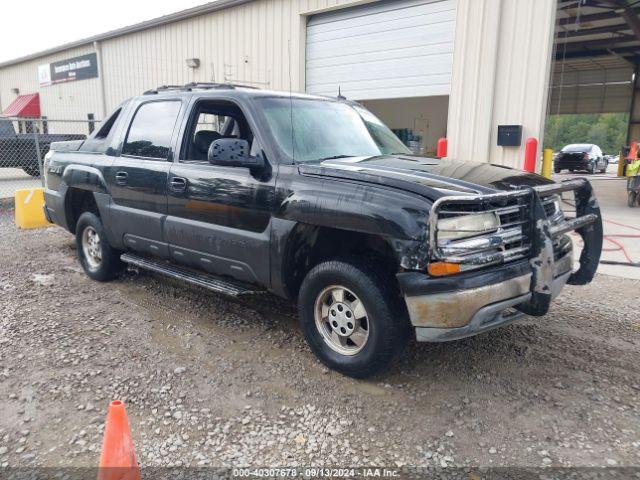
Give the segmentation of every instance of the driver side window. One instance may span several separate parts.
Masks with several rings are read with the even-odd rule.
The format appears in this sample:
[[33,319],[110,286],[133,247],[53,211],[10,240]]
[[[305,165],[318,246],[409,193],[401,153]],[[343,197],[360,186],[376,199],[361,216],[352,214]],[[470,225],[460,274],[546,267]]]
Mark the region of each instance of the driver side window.
[[231,102],[219,101],[203,101],[196,104],[194,113],[191,118],[183,144],[182,153],[180,157],[182,162],[208,163],[208,150],[216,140],[233,138],[247,140],[251,146],[253,142],[253,135],[244,116],[239,108]]

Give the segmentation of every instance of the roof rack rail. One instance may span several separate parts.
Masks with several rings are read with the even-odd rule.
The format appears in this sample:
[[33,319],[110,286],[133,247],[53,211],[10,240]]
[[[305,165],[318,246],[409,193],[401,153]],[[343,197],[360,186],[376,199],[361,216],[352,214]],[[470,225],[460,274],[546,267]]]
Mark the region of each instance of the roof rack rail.
[[257,87],[247,85],[227,83],[201,82],[193,82],[183,85],[164,85],[148,91],[144,92],[144,95],[158,94],[159,92],[172,91],[191,91],[194,89],[202,89],[206,90],[211,89],[233,89],[237,88],[258,89]]

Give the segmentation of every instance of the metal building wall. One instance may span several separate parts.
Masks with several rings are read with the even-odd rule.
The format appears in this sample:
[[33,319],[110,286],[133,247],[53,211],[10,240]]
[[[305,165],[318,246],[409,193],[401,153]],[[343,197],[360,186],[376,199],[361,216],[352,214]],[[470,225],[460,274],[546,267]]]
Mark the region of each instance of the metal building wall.
[[[94,113],[98,119],[101,115],[100,92],[99,79],[92,79],[40,87],[38,80],[38,65],[54,62],[94,52],[93,44],[89,44],[84,46],[64,51],[0,69],[0,111],[5,108],[16,98],[16,94],[12,93],[12,88],[18,88],[21,94],[40,93],[40,103],[43,114],[51,119],[86,119],[88,113]],[[55,133],[56,126],[60,124],[50,123],[51,133]]]
[[[483,161],[520,168],[524,162],[524,142],[527,137],[535,137],[542,141],[549,87],[557,0],[459,0],[458,6],[451,99],[448,124],[448,135],[450,142],[450,157]],[[523,124],[523,144],[521,148],[497,146],[497,126],[506,124]]]
[[[103,68],[100,79],[79,81],[57,86],[37,88],[37,65],[93,51],[91,44],[0,69],[0,94],[4,108],[12,99],[10,88],[19,87],[23,93],[40,90],[44,115],[83,119],[90,112],[102,117],[100,85],[104,84],[105,110],[110,110],[126,98],[162,84],[181,84],[191,81],[209,81],[248,83],[269,89],[304,90],[305,41],[306,16],[341,7],[368,3],[374,0],[256,0],[217,11],[101,41],[99,45]],[[550,72],[556,0],[458,0],[454,60],[448,127],[450,156],[515,166],[522,166],[524,147],[504,149],[496,146],[498,124],[523,124],[525,137],[534,136],[542,140]],[[185,63],[186,58],[200,58],[200,69],[190,70]]]
[[[287,90],[291,87],[295,91],[303,89],[303,26],[301,14],[320,9],[354,2],[350,0],[259,0],[198,17],[109,40],[102,43],[103,62],[106,82],[105,89],[106,104],[111,108],[123,99],[159,85],[168,84],[182,84],[193,81],[246,83],[267,89]],[[185,65],[186,58],[200,58],[201,66],[193,71]]]
[[[101,78],[38,88],[37,65],[69,58],[96,50],[92,43],[47,56],[0,68],[0,107],[5,108],[15,97],[10,88],[18,87],[22,93],[40,92],[42,111],[49,117],[84,119],[88,113],[94,113],[98,119],[104,115],[102,111],[101,81],[104,85],[105,111],[110,111],[126,98],[163,84],[182,84],[193,81],[209,81],[246,83],[269,89],[304,90],[304,35],[305,15],[343,5],[368,3],[373,0],[258,0],[194,17],[101,41],[98,46],[102,59]],[[185,63],[186,58],[200,58],[201,66],[193,71]]]

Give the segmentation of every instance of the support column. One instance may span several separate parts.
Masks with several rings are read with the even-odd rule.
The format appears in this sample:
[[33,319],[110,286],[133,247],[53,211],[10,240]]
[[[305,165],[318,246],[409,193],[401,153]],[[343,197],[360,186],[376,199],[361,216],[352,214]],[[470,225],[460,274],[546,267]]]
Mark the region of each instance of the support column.
[[[550,79],[557,0],[458,0],[451,96],[448,124],[449,157],[454,159],[483,161],[521,168],[524,162],[525,139],[531,137],[537,138],[542,146]],[[514,125],[523,125],[522,147],[497,147],[497,125]]]
[[106,107],[105,89],[104,76],[103,66],[102,51],[100,42],[95,41],[93,44],[96,54],[98,70],[98,77],[100,92],[100,120],[105,120],[108,113]]
[[640,72],[640,68],[637,64],[634,69],[634,76],[632,98],[630,106],[629,121],[626,145],[630,145],[634,141],[640,142]]

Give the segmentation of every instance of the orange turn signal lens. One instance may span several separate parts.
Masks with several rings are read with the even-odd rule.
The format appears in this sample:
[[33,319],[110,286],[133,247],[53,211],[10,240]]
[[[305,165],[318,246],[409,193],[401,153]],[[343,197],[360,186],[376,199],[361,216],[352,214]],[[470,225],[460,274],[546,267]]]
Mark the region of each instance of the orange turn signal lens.
[[461,268],[459,264],[448,263],[444,262],[436,262],[428,265],[428,273],[433,276],[444,276],[456,274],[461,272]]

